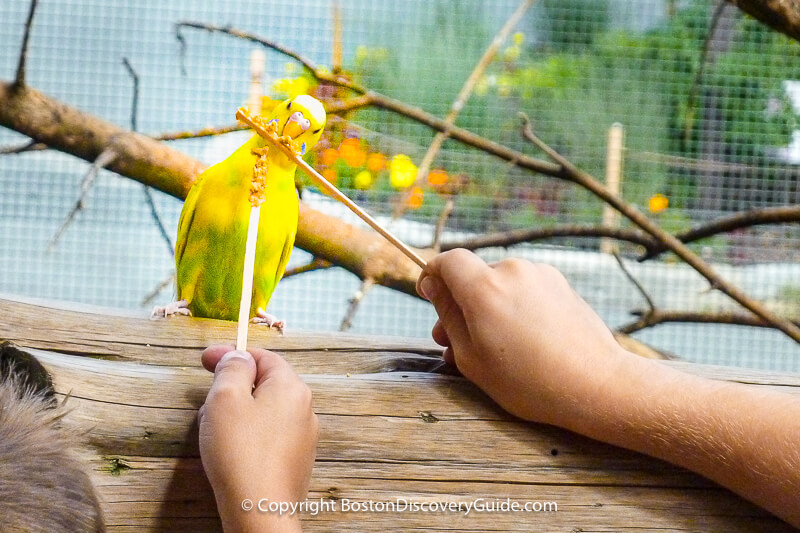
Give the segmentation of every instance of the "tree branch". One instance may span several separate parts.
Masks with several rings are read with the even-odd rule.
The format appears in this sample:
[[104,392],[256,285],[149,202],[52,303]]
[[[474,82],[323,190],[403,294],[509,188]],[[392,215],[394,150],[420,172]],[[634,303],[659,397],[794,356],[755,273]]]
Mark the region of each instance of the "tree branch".
[[[454,124],[458,116],[468,101],[474,89],[484,72],[496,55],[497,51],[525,14],[535,0],[523,0],[511,15],[493,39],[478,62],[473,69],[452,104],[450,110],[445,118],[445,122],[450,125]],[[395,205],[394,217],[399,218],[405,211],[414,186],[421,186],[442,146],[449,135],[447,131],[440,131],[435,136],[419,166],[414,184],[401,194]]]
[[616,209],[624,216],[664,245],[709,281],[712,287],[719,290],[769,324],[783,332],[798,343],[800,343],[800,328],[791,322],[778,316],[761,303],[749,297],[742,291],[719,276],[711,266],[694,253],[683,243],[674,236],[666,232],[630,204],[611,192],[601,183],[587,173],[580,170],[533,134],[529,120],[523,116],[523,135],[561,166],[564,178],[585,188]]
[[566,224],[549,227],[516,230],[482,235],[465,240],[448,242],[441,244],[441,250],[445,251],[457,248],[464,248],[470,250],[492,247],[507,247],[523,243],[562,237],[606,237],[629,242],[642,246],[649,251],[659,245],[657,241],[648,235],[638,230],[620,228],[608,226],[572,224]]
[[21,45],[15,79],[12,85],[15,89],[24,87],[26,83],[26,65],[29,40],[32,29],[33,20],[37,6],[37,0],[31,0],[28,17],[26,21],[22,44]]
[[47,245],[46,251],[52,251],[77,214],[85,208],[86,197],[94,183],[96,177],[99,171],[116,159],[117,154],[112,148],[108,148],[102,152],[98,156],[92,163],[81,183],[79,196],[75,204],[69,213]]
[[800,3],[795,1],[779,0],[726,0],[754,18],[760,21],[775,30],[782,33],[795,40],[800,42]]
[[[784,223],[795,223],[800,222],[800,205],[761,208],[735,214],[717,219],[685,232],[676,235],[676,238],[685,243],[692,242],[719,234],[757,225]],[[654,243],[653,247],[644,255],[637,260],[641,262],[656,257],[667,250],[662,243]]]
[[[633,314],[642,317],[637,320],[619,328],[615,331],[628,335],[647,328],[666,323],[695,323],[718,324],[745,326],[767,328],[773,328],[772,324],[766,322],[751,314],[736,312],[702,312],[652,309],[648,311],[634,311]],[[800,321],[794,320],[795,325],[800,326]]]
[[[105,149],[112,148],[117,157],[105,168],[181,199],[185,198],[195,179],[206,168],[202,163],[153,139],[121,128],[56,100],[27,86],[13,92],[10,83],[0,81],[0,125],[13,129],[55,149],[93,163]],[[346,224],[334,217],[317,212],[301,202],[299,223],[296,241],[297,246],[350,271],[361,278],[371,277],[378,283],[416,296],[415,285],[420,269],[377,233]],[[431,258],[434,253],[428,250],[416,250],[424,258]]]

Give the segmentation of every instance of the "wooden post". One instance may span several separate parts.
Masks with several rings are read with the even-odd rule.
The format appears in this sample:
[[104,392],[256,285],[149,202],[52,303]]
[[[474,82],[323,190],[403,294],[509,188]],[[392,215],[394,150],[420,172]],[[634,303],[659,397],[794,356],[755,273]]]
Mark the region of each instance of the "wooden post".
[[263,92],[263,79],[265,71],[266,53],[260,48],[256,48],[251,52],[250,59],[250,68],[251,80],[248,101],[248,109],[253,116],[258,116],[261,112],[261,107]]
[[[606,187],[618,197],[621,193],[622,171],[623,125],[619,123],[615,123],[609,128],[607,139],[606,180]],[[604,226],[619,227],[619,212],[609,205],[605,204],[601,221]],[[607,238],[602,238],[600,245],[600,252],[609,254],[617,251],[617,244],[614,240]]]

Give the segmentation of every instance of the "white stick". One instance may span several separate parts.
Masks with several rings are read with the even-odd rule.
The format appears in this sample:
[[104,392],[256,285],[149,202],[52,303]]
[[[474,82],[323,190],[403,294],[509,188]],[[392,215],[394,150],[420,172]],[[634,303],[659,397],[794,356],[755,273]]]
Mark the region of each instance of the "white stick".
[[246,351],[247,347],[248,328],[250,316],[254,270],[255,255],[260,214],[260,206],[256,207],[252,207],[249,220],[245,250],[243,273],[242,278],[242,291],[238,322],[238,329],[236,347],[237,350]]

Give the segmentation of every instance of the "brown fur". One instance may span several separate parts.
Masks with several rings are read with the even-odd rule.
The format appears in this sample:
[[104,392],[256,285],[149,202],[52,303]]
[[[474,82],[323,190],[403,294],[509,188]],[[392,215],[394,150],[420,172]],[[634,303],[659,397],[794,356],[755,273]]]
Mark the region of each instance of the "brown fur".
[[[49,379],[42,376],[36,366],[44,370],[32,356],[4,343],[0,347],[0,373],[0,473],[0,530],[7,532],[101,532],[105,530],[99,503],[85,466],[77,454],[78,438],[59,423],[65,412],[63,408],[55,405]],[[32,359],[17,365],[9,362],[9,356],[16,359],[15,350]]]

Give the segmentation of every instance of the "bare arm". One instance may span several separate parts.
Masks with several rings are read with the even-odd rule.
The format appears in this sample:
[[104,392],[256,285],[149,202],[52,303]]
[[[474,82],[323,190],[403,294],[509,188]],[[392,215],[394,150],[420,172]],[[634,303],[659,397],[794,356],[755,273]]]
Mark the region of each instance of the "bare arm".
[[596,313],[577,295],[560,273],[551,267],[512,259],[490,266],[468,251],[454,249],[435,258],[419,278],[419,292],[432,301],[440,317],[432,332],[435,340],[446,347],[445,358],[508,411],[527,420],[548,423],[669,461],[704,475],[800,528],[800,397],[733,383],[718,382],[686,374],[656,361],[641,359],[621,348]]

